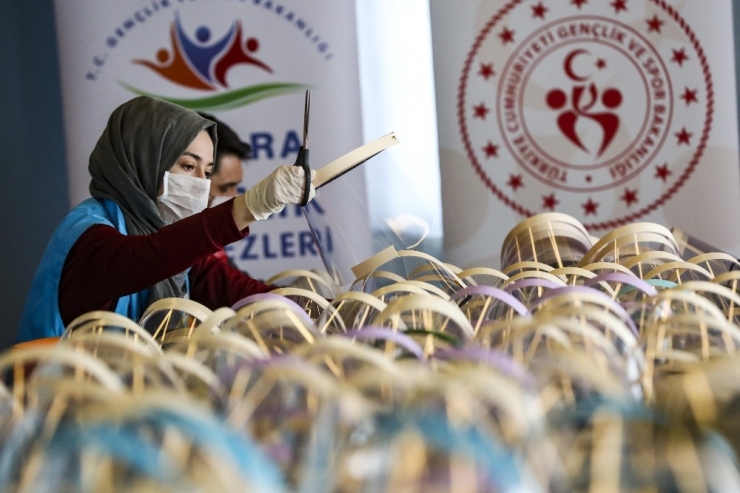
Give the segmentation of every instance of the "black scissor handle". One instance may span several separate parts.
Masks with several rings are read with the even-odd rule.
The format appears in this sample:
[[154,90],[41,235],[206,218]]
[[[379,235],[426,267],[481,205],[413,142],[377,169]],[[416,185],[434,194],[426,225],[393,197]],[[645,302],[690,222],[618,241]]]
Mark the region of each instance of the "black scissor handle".
[[298,153],[294,166],[299,166],[303,168],[304,172],[304,189],[301,201],[298,205],[304,206],[308,203],[310,194],[311,180],[311,172],[309,164],[309,150],[301,146]]
[[304,189],[301,201],[299,205],[306,206],[309,200],[311,181],[311,175],[309,163],[309,155],[307,143],[310,111],[310,91],[306,89],[304,107],[303,136],[303,143],[299,150],[294,166],[299,166],[303,168],[304,172]]

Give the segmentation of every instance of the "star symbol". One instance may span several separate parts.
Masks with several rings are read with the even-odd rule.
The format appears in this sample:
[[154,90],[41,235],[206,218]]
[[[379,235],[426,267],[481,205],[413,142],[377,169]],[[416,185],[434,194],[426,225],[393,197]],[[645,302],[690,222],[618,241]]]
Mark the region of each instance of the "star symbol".
[[490,77],[495,75],[495,71],[493,69],[493,64],[491,63],[481,63],[480,65],[480,69],[478,73],[478,75],[482,76],[487,81]]
[[616,14],[623,10],[626,11],[628,10],[626,6],[626,1],[628,0],[615,0],[610,4],[614,9]]
[[536,5],[531,6],[533,14],[532,13],[533,18],[538,18],[543,19],[545,18],[545,14],[550,10],[546,8],[542,3],[543,2],[540,2]]
[[658,178],[665,182],[667,181],[668,175],[669,177],[672,173],[668,168],[668,163],[659,166],[656,166],[656,171],[655,178]]
[[588,0],[571,0],[571,4],[576,6],[579,10],[583,4],[587,4],[588,2]]
[[680,132],[676,132],[675,134],[677,138],[677,143],[678,145],[683,144],[690,145],[690,138],[691,138],[693,134],[687,131],[685,127],[684,126]]
[[498,157],[498,152],[499,146],[495,145],[491,142],[489,141],[485,147],[483,147],[483,150],[486,156],[486,158],[494,157]]
[[682,66],[684,61],[688,60],[689,58],[685,52],[684,48],[679,49],[681,50],[672,50],[673,52],[673,56],[671,59],[671,61],[676,63],[680,66]]
[[697,93],[698,90],[694,89],[695,90],[691,90],[687,87],[686,86],[684,93],[679,97],[684,100],[687,106],[691,103],[694,102],[698,102]]
[[514,41],[514,31],[509,29],[508,27],[504,27],[504,29],[499,35],[504,45],[506,44]]
[[543,203],[542,207],[545,209],[554,210],[555,208],[559,203],[559,202],[555,197],[555,193],[553,192],[548,196],[543,196]]
[[605,59],[602,58],[598,58],[596,62],[596,67],[600,70],[602,70],[606,68],[607,67],[607,63]]
[[524,186],[523,182],[522,177],[521,175],[515,175],[511,174],[510,177],[509,182],[508,180],[507,185],[511,187],[513,191],[517,191],[518,189],[519,188]]
[[654,15],[652,19],[647,19],[646,21],[648,25],[648,32],[654,32],[661,33],[661,27],[664,23],[664,21],[658,18],[657,14],[655,15]]
[[474,118],[479,118],[483,120],[485,120],[487,113],[489,113],[490,109],[486,107],[484,103],[480,103],[479,105],[474,105],[473,110],[474,108]]
[[599,204],[595,202],[590,198],[589,198],[587,202],[581,205],[583,207],[585,216],[586,215],[596,215]]
[[631,190],[626,188],[623,194],[620,198],[625,202],[627,206],[629,206],[633,204],[638,202],[637,194],[637,190]]

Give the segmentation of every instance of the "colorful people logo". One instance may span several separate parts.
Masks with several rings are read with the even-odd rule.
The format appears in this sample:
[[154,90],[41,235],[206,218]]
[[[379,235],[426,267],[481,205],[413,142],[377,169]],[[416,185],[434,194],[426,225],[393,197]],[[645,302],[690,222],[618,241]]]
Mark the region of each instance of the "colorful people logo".
[[259,41],[253,37],[243,40],[242,24],[237,20],[226,33],[218,40],[211,42],[211,30],[206,26],[200,26],[196,29],[194,41],[188,37],[180,21],[178,14],[170,30],[170,49],[162,48],[156,52],[156,62],[140,59],[133,60],[133,62],[147,67],[156,72],[161,76],[177,84],[194,89],[213,91],[217,89],[217,83],[224,88],[228,87],[227,74],[232,67],[242,64],[252,65],[272,74],[272,69],[263,62],[251,55],[259,50]]
[[[597,157],[601,157],[613,140],[619,130],[620,118],[612,111],[600,111],[595,108],[600,98],[601,105],[607,110],[615,110],[622,104],[622,93],[616,88],[606,88],[599,98],[599,90],[594,82],[589,82],[590,76],[577,75],[573,68],[574,61],[579,55],[590,54],[586,49],[576,49],[567,54],[564,60],[564,71],[567,77],[574,82],[569,101],[566,92],[561,89],[552,89],[546,96],[546,103],[552,110],[562,110],[558,116],[557,121],[558,128],[567,139],[585,152],[590,152],[582,140],[577,127],[579,119],[586,118],[596,122],[602,130],[602,139],[597,152]],[[601,59],[595,64],[599,69],[605,62]]]

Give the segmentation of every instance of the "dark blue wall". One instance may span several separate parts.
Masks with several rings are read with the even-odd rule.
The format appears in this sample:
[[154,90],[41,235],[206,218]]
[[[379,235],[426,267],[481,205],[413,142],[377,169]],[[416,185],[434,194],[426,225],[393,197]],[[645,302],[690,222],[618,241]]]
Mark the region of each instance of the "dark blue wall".
[[[740,88],[740,6],[736,0],[732,0],[734,34],[734,50],[736,81],[736,86]],[[738,98],[738,113],[740,116],[740,94],[736,91]]]
[[68,199],[58,60],[52,0],[3,0],[0,4],[0,161],[0,232],[0,350],[12,344],[23,305],[33,274],[49,237],[56,225],[68,210]]

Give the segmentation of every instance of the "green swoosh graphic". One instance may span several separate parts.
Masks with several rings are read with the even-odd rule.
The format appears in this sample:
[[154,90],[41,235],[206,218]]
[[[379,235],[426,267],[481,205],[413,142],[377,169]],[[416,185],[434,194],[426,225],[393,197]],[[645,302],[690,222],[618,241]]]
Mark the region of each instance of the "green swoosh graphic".
[[300,92],[308,88],[306,84],[288,83],[273,83],[248,86],[231,91],[201,98],[190,99],[174,98],[150,93],[139,89],[119,80],[119,84],[135,94],[155,97],[197,111],[220,111],[232,109],[254,103],[261,100],[293,93]]

